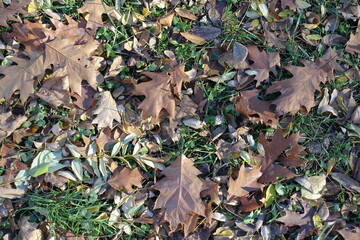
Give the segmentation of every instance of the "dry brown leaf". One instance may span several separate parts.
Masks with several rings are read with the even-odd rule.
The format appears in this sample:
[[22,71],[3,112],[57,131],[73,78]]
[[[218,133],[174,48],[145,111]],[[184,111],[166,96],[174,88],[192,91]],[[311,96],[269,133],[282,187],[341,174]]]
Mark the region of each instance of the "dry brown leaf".
[[18,225],[20,229],[18,237],[18,239],[27,240],[34,240],[46,238],[45,237],[43,233],[40,229],[37,229],[37,228],[39,224],[38,223],[30,222],[29,219],[31,217],[27,216],[24,216],[19,220]]
[[181,17],[189,19],[194,21],[194,20],[198,19],[197,18],[192,11],[186,9],[180,8],[175,8],[175,12]]
[[246,197],[248,196],[250,192],[258,190],[263,188],[265,186],[264,185],[257,182],[257,181],[260,177],[262,175],[260,167],[255,167],[250,170],[247,170],[244,165],[242,165],[239,170],[238,176],[236,180],[233,180],[230,176],[228,194],[227,199],[230,200],[231,198],[238,197]]
[[263,81],[268,79],[269,77],[269,72],[272,72],[275,76],[277,75],[276,66],[280,66],[280,57],[279,52],[271,52],[267,54],[265,51],[259,51],[258,47],[254,45],[248,47],[248,59],[254,62],[251,66],[250,64],[251,69],[256,70],[258,73],[255,78],[256,81],[257,79],[257,85],[258,85]]
[[97,116],[92,122],[92,124],[96,124],[98,125],[98,129],[107,127],[112,128],[113,126],[113,121],[115,120],[119,123],[121,123],[121,117],[117,107],[117,105],[115,101],[112,97],[111,92],[107,91],[100,93],[100,99],[98,103],[98,107],[96,109],[93,113],[93,114],[97,114]]
[[358,105],[352,113],[351,118],[351,122],[356,124],[360,124],[360,105]]
[[[298,144],[298,140],[300,135],[299,133],[293,134],[286,138],[283,136],[284,132],[278,128],[274,134],[273,138],[271,142],[268,141],[262,133],[258,138],[258,141],[263,147],[265,151],[265,156],[260,163],[262,175],[257,182],[263,183],[272,182],[276,182],[278,177],[291,178],[296,176],[292,171],[281,165],[273,164],[274,161],[278,160],[282,162],[285,166],[297,166],[303,162],[296,155],[304,151],[305,148]],[[279,158],[279,156],[285,151],[288,157],[284,158]],[[286,150],[288,147],[292,147],[290,149]]]
[[20,90],[20,98],[23,104],[29,96],[34,93],[34,80],[37,78],[41,79],[44,75],[45,71],[44,66],[44,57],[42,52],[31,51],[27,52],[30,59],[15,57],[13,59],[18,65],[6,66],[0,66],[0,73],[4,75],[4,77],[0,79],[0,96],[8,100],[16,90]]
[[358,240],[360,235],[360,227],[355,226],[354,229],[349,229],[337,230],[338,233],[346,240]]
[[[18,57],[14,57],[14,61],[18,65],[6,66],[0,67],[0,73],[6,75],[0,80],[3,84],[0,85],[0,96],[9,99],[15,90],[20,90],[20,99],[24,102],[33,92],[34,79],[41,79],[44,75],[46,69],[52,66],[54,71],[60,68],[66,68],[66,74],[69,78],[70,87],[71,91],[81,94],[81,84],[82,80],[86,80],[95,89],[98,83],[102,81],[102,76],[98,70],[100,66],[101,57],[93,56],[93,52],[98,48],[99,43],[93,39],[85,41],[80,45],[75,44],[79,39],[79,35],[75,34],[69,34],[70,38],[62,38],[66,35],[61,35],[61,38],[57,38],[54,32],[44,28],[40,23],[34,24],[28,22],[23,25],[19,25],[16,31],[13,35],[17,40],[21,42],[26,46],[27,50],[18,54]],[[26,59],[25,55],[31,59]]]
[[138,107],[138,109],[142,110],[142,115],[144,119],[149,117],[153,117],[153,123],[158,122],[162,110],[165,110],[170,118],[174,118],[176,114],[175,107],[175,98],[180,98],[181,90],[183,82],[187,82],[189,78],[184,71],[186,66],[180,65],[173,69],[163,72],[158,73],[150,72],[142,73],[152,79],[152,81],[136,84],[132,94],[136,96],[145,95],[145,99]]
[[235,107],[237,111],[243,114],[248,117],[250,121],[257,123],[258,122],[274,127],[277,127],[278,121],[276,114],[270,110],[271,101],[261,101],[258,97],[260,90],[254,89],[253,90],[241,91],[239,96],[236,99]]
[[83,6],[77,10],[80,13],[87,13],[89,14],[87,22],[87,27],[93,29],[91,30],[95,30],[99,27],[103,27],[102,15],[107,13],[111,16],[113,13],[113,8],[110,7],[105,4],[104,1],[100,0],[86,0]]
[[137,186],[138,188],[142,188],[142,186],[141,182],[144,178],[142,174],[139,169],[139,168],[132,169],[132,170],[127,167],[126,167],[121,170],[117,169],[115,170],[113,175],[111,179],[107,182],[110,186],[116,190],[119,190],[124,187],[127,192],[132,192],[135,190],[131,187],[133,186]]
[[25,193],[25,191],[21,189],[17,189],[9,188],[0,187],[0,196],[1,198],[10,199],[14,199],[23,197]]
[[53,107],[58,107],[62,105],[69,106],[70,102],[69,83],[68,77],[64,74],[66,74],[65,69],[59,69],[50,75],[43,85],[36,94],[39,97]]
[[310,204],[305,201],[301,201],[302,207],[303,205],[304,212],[302,214],[287,210],[284,210],[286,214],[286,215],[277,219],[277,221],[283,222],[287,227],[298,226],[300,227],[300,232],[297,236],[296,240],[300,240],[305,238],[307,236],[312,233],[312,232],[315,228],[312,219],[316,211],[316,209],[310,205]]
[[27,120],[27,117],[23,115],[19,115],[17,116],[11,113],[11,112],[8,112],[0,114],[0,141],[9,136]]
[[358,27],[356,32],[354,33],[356,34],[351,33],[349,41],[346,44],[345,52],[347,52],[353,54],[359,54],[360,52],[360,27]]
[[213,190],[214,183],[208,181],[204,181],[196,176],[202,173],[193,166],[193,162],[182,154],[168,167],[161,172],[166,176],[155,184],[153,188],[160,191],[160,194],[155,203],[154,209],[162,209],[164,218],[165,221],[169,222],[170,231],[173,232],[179,229],[179,225],[185,227],[189,225],[189,221],[194,214],[206,217],[206,209],[205,204],[200,197],[202,192],[209,189],[211,187]]
[[170,27],[172,26],[173,16],[174,18],[174,12],[171,12],[167,14],[166,15],[159,18],[158,21],[161,26]]
[[14,14],[19,13],[24,15],[25,16],[29,15],[29,13],[23,9],[23,8],[29,4],[31,0],[20,0],[22,1],[16,0],[12,0],[10,4],[6,7],[4,6],[3,1],[0,1],[0,25],[6,27],[8,27],[7,20],[19,21],[18,20],[18,19],[13,16]]
[[266,93],[270,94],[278,92],[282,94],[271,103],[276,105],[276,113],[279,115],[283,115],[287,113],[293,115],[300,111],[303,113],[307,113],[314,105],[314,91],[320,91],[320,83],[324,83],[328,81],[328,78],[332,78],[333,72],[330,63],[322,59],[318,59],[315,63],[307,60],[301,60],[305,67],[289,66],[285,68],[293,74],[292,78],[283,80],[275,83],[267,89]]
[[102,58],[92,57],[92,53],[98,48],[99,44],[97,41],[89,41],[85,44],[81,45],[74,45],[75,39],[74,38],[60,39],[57,38],[52,41],[46,43],[45,52],[45,57],[44,66],[49,66],[53,64],[55,69],[62,68],[66,68],[68,77],[69,77],[70,88],[72,92],[76,92],[77,94],[81,94],[81,84],[82,80],[86,80],[89,84],[89,85],[95,89],[97,88],[97,84],[102,81],[102,75],[98,70],[100,66],[99,60],[102,60]]
[[[287,7],[292,10],[296,10],[297,8],[295,2],[294,4],[294,0],[280,0],[281,3],[281,9],[283,10],[287,9],[285,8]],[[270,4],[270,9],[271,9],[275,10],[276,6],[279,1],[279,0],[272,0]]]
[[199,36],[186,32],[181,32],[180,34],[185,38],[191,42],[198,45],[202,45],[206,43],[208,42],[204,39],[206,38],[200,37]]
[[71,96],[75,98],[77,100],[73,102],[76,106],[83,110],[88,110],[93,104],[95,100],[94,95],[98,92],[95,90],[85,81],[82,81],[81,86],[81,93],[79,94],[75,93],[71,93]]

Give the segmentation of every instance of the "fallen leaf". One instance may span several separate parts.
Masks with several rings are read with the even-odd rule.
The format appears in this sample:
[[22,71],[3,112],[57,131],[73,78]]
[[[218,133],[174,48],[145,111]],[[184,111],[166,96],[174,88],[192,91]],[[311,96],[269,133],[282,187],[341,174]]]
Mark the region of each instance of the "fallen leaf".
[[121,170],[117,169],[116,169],[111,179],[107,182],[110,186],[116,190],[120,190],[121,188],[125,188],[126,191],[130,193],[134,191],[135,190],[131,187],[133,186],[137,186],[138,188],[142,188],[142,186],[141,182],[144,178],[144,177],[140,171],[139,168],[131,169],[127,167],[126,167]]
[[285,211],[285,216],[278,218],[277,221],[284,223],[286,227],[300,226],[300,233],[297,235],[296,240],[300,240],[303,239],[310,234],[311,234],[315,227],[313,223],[312,219],[316,211],[315,208],[305,201],[301,201],[304,211],[303,213],[299,213],[287,210],[283,210]]
[[360,183],[357,181],[344,174],[338,172],[334,172],[330,174],[334,179],[342,185],[348,190],[351,191],[355,191],[359,193],[360,193]]
[[89,13],[87,27],[93,29],[91,30],[95,30],[98,28],[103,26],[102,15],[105,14],[113,15],[113,8],[110,7],[106,5],[106,3],[101,0],[86,0],[83,6],[77,10],[80,13]]
[[191,33],[185,32],[180,32],[181,35],[188,40],[193,43],[199,45],[203,45],[208,42],[205,39],[205,38],[195,35]]
[[293,74],[292,78],[276,82],[265,91],[268,94],[279,92],[282,94],[271,103],[276,105],[276,113],[279,115],[283,115],[287,113],[293,115],[300,111],[303,113],[307,113],[314,105],[314,91],[320,91],[320,83],[325,83],[332,75],[332,69],[328,62],[322,59],[318,59],[315,63],[307,60],[301,60],[305,67],[289,66],[285,68]]
[[163,109],[167,112],[167,114],[171,119],[175,117],[176,113],[175,108],[175,98],[180,98],[181,90],[183,82],[187,82],[189,78],[184,71],[186,66],[180,65],[172,69],[164,72],[156,73],[150,72],[142,73],[145,75],[153,79],[152,80],[144,83],[136,84],[132,94],[136,96],[145,95],[145,98],[138,107],[138,109],[142,110],[142,115],[144,119],[150,117],[154,117],[153,122],[159,122],[160,113]]
[[181,8],[175,8],[175,12],[181,17],[189,19],[195,21],[193,20],[197,20],[197,18],[191,10],[189,10]]
[[69,80],[67,76],[65,74],[67,73],[64,73],[64,69],[59,69],[52,74],[51,74],[36,94],[39,97],[53,107],[58,107],[62,105],[69,106],[70,102],[69,84]]
[[359,54],[360,52],[360,27],[358,27],[355,33],[352,33],[351,32],[349,41],[346,43],[345,52],[347,52],[351,54],[355,54],[355,53]]
[[201,37],[205,39],[206,41],[210,41],[218,37],[221,33],[221,29],[215,27],[207,26],[197,26],[191,30],[191,33],[199,37]]
[[270,111],[270,107],[271,103],[270,101],[261,101],[258,97],[260,90],[254,89],[253,90],[241,91],[239,96],[236,99],[235,107],[237,111],[243,114],[248,117],[250,121],[257,123],[259,122],[270,126],[275,127],[278,125],[278,121],[277,116],[274,112]]
[[353,171],[353,177],[358,181],[360,181],[360,147],[358,146],[354,146],[351,150],[349,160],[350,160],[350,164],[351,168]]
[[92,122],[92,124],[96,124],[98,125],[98,129],[108,127],[112,130],[113,125],[113,121],[115,120],[119,123],[121,123],[121,117],[115,101],[112,97],[111,92],[107,91],[100,93],[100,99],[97,105],[99,106],[96,109],[93,113],[93,114],[97,114],[97,116]]
[[0,198],[13,199],[21,198],[25,195],[25,191],[21,189],[8,188],[0,187]]
[[260,190],[264,187],[264,185],[257,182],[258,178],[259,179],[262,174],[259,167],[255,167],[250,170],[245,168],[245,165],[242,165],[239,170],[237,180],[233,180],[230,176],[228,194],[227,199],[229,200],[235,197],[246,197],[250,194],[249,193],[253,191]]
[[257,79],[257,85],[258,85],[263,81],[268,79],[269,77],[269,72],[272,72],[276,77],[277,75],[276,66],[280,66],[280,56],[278,52],[271,52],[267,54],[265,51],[259,51],[258,47],[254,45],[247,47],[249,52],[248,53],[248,59],[254,62],[251,66],[250,64],[251,69],[255,70],[258,72],[255,78],[256,81]]
[[24,115],[17,115],[17,116],[13,114],[9,111],[10,112],[2,113],[0,115],[0,141],[9,136],[27,120],[27,117]]
[[337,230],[338,233],[346,240],[358,240],[360,235],[360,227],[355,226],[354,229],[349,229]]
[[10,4],[6,8],[4,5],[3,1],[0,1],[0,25],[6,27],[8,27],[7,20],[19,21],[18,20],[18,19],[13,16],[14,14],[19,13],[25,16],[29,15],[29,13],[23,9],[23,8],[29,4],[31,0],[12,0]]
[[30,217],[28,216],[24,216],[19,220],[18,225],[20,229],[19,236],[18,234],[19,239],[28,240],[38,239],[42,239],[45,237],[43,233],[40,229],[37,229],[37,228],[39,224],[37,223],[31,222],[29,221]]
[[172,26],[173,16],[174,18],[174,12],[171,12],[167,14],[166,15],[159,18],[158,21],[159,22],[161,26],[170,27]]
[[[260,163],[262,175],[257,182],[263,183],[272,182],[276,182],[278,177],[292,178],[292,177],[296,176],[293,172],[285,167],[286,166],[298,166],[301,164],[302,160],[297,157],[296,155],[304,151],[304,147],[298,144],[300,133],[293,134],[286,138],[282,135],[284,134],[283,130],[277,129],[274,134],[273,138],[271,142],[267,141],[264,135],[262,134],[258,137],[258,141],[263,147],[265,151],[265,155]],[[280,154],[284,152],[284,150],[288,157],[283,158],[279,158]],[[272,163],[277,160],[278,160],[285,165],[283,166]],[[291,147],[290,150],[286,148]]]
[[182,154],[168,167],[161,172],[166,176],[155,184],[153,188],[160,191],[160,194],[155,203],[154,209],[162,209],[164,218],[165,221],[169,222],[170,231],[173,232],[177,230],[180,225],[184,227],[188,225],[190,219],[192,214],[196,214],[201,216],[206,217],[206,210],[205,205],[200,196],[202,191],[209,189],[209,182],[212,187],[213,183],[202,180],[196,176],[202,173],[193,166],[193,162]]
[[306,178],[310,183],[310,188],[307,186],[303,186],[302,184],[301,193],[301,194],[304,199],[311,200],[316,200],[322,197],[322,192],[324,189],[326,185],[326,176],[323,174],[322,174],[318,176],[311,176]]

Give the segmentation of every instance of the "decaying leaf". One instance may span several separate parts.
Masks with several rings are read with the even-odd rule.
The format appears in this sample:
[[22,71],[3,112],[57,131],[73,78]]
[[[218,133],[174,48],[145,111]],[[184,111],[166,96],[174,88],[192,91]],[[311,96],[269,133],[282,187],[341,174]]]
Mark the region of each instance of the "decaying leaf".
[[254,89],[240,92],[240,96],[236,98],[236,104],[235,106],[237,111],[243,114],[248,117],[250,121],[257,123],[258,122],[275,127],[277,126],[278,122],[277,116],[274,112],[270,111],[270,107],[271,103],[270,101],[261,101],[258,97],[260,90]]
[[46,81],[36,94],[39,97],[45,101],[49,103],[50,106],[54,107],[58,107],[62,105],[68,106],[70,103],[69,82],[68,78],[65,74],[65,69],[59,69],[53,73]]
[[[183,155],[181,155],[168,167],[161,172],[166,176],[155,184],[153,188],[160,191],[160,194],[155,203],[154,209],[161,209],[164,213],[164,220],[169,222],[170,230],[172,232],[176,231],[180,225],[184,227],[189,224],[189,220],[192,214],[200,215],[206,217],[206,210],[205,205],[200,196],[201,192],[209,189],[208,181],[204,181],[197,177],[201,172],[194,167],[192,161]],[[213,183],[209,182],[211,186],[213,186]]]
[[[265,155],[260,164],[261,168],[262,175],[257,182],[264,183],[269,182],[273,182],[277,181],[277,177],[281,177],[290,178],[296,176],[293,172],[285,167],[286,166],[297,166],[301,165],[302,161],[296,155],[304,151],[304,147],[298,144],[300,133],[293,134],[286,138],[283,136],[284,132],[279,129],[275,131],[272,141],[270,142],[266,140],[265,136],[261,134],[258,138],[258,142],[261,143],[265,151]],[[284,152],[284,150],[288,157],[283,158],[279,158],[280,154]],[[272,163],[278,159],[284,166],[274,164]],[[291,147],[290,150],[286,148]]]
[[23,197],[25,193],[25,191],[21,189],[17,189],[9,188],[0,187],[0,198],[10,199],[14,199]]
[[334,172],[330,174],[333,178],[347,189],[350,191],[355,191],[359,193],[360,193],[360,183],[357,181],[351,178],[345,174],[343,174],[338,172]]
[[235,180],[234,180],[230,177],[228,193],[227,199],[229,200],[234,197],[246,197],[248,196],[250,192],[258,190],[263,188],[264,185],[257,182],[257,181],[260,177],[262,174],[260,170],[260,167],[255,167],[250,170],[246,169],[244,165],[243,164],[240,168],[237,179]]
[[17,116],[13,114],[11,113],[13,112],[8,112],[0,114],[0,141],[9,136],[27,120],[27,117],[23,115],[19,115]]
[[355,228],[353,229],[347,229],[337,230],[338,233],[346,240],[358,240],[360,235],[360,227],[355,226]]
[[289,66],[285,68],[293,74],[292,78],[280,81],[275,83],[267,89],[266,94],[279,92],[282,94],[271,103],[276,105],[276,113],[279,115],[283,115],[289,113],[293,115],[300,111],[303,113],[307,113],[314,105],[314,91],[320,91],[320,83],[324,83],[327,82],[328,78],[332,76],[332,69],[328,62],[322,59],[318,59],[315,63],[307,60],[301,60],[305,67]]
[[298,226],[300,227],[299,233],[297,236],[296,240],[300,240],[303,239],[310,234],[311,234],[315,227],[312,220],[313,216],[315,213],[316,209],[310,205],[310,204],[305,201],[301,201],[304,211],[303,213],[297,213],[292,211],[286,210],[285,211],[285,216],[278,218],[277,221],[283,222],[287,227]]
[[268,79],[269,77],[269,72],[272,72],[275,76],[277,75],[276,66],[280,66],[280,56],[278,52],[271,52],[267,54],[265,51],[259,51],[258,47],[254,45],[248,47],[248,59],[254,62],[251,66],[250,64],[251,69],[255,70],[258,72],[255,78],[256,81],[257,79],[257,85],[258,85],[263,81]]
[[100,99],[98,103],[98,107],[96,109],[93,113],[98,115],[97,116],[92,122],[92,124],[97,124],[98,128],[113,127],[113,121],[115,120],[119,123],[121,123],[121,117],[115,101],[112,97],[111,92],[107,91],[100,93]]
[[14,14],[19,13],[24,15],[25,16],[29,15],[29,13],[23,9],[23,8],[29,4],[31,0],[12,0],[10,4],[6,8],[4,5],[3,1],[0,1],[0,25],[6,27],[8,27],[7,20],[19,21],[18,20],[18,19],[13,16]]
[[126,167],[121,170],[117,169],[116,169],[112,177],[107,183],[113,188],[117,190],[119,190],[124,187],[127,192],[132,192],[135,190],[131,187],[133,186],[137,186],[138,188],[142,188],[142,186],[141,182],[144,178],[142,174],[139,169],[139,168],[132,169],[132,170],[127,167]]
[[77,10],[80,13],[89,13],[87,27],[92,29],[95,30],[99,27],[103,26],[102,15],[105,14],[113,14],[113,8],[107,6],[104,1],[100,0],[86,0],[83,6]]
[[185,67],[184,65],[179,65],[173,69],[164,72],[158,73],[148,72],[143,74],[153,79],[151,81],[135,85],[132,95],[138,96],[139,95],[145,95],[145,100],[137,107],[142,111],[142,115],[144,119],[149,117],[153,117],[153,122],[158,122],[159,120],[161,110],[165,110],[170,118],[174,118],[176,114],[175,107],[175,98],[180,98],[182,83],[188,81],[189,78],[184,71]]
[[360,54],[360,27],[358,27],[356,32],[351,34],[350,37],[349,41],[346,44],[346,46],[345,51],[352,54]]
[[206,43],[207,41],[206,42],[205,38],[201,37],[191,33],[185,32],[181,32],[180,34],[185,38],[191,42],[198,45],[202,45]]

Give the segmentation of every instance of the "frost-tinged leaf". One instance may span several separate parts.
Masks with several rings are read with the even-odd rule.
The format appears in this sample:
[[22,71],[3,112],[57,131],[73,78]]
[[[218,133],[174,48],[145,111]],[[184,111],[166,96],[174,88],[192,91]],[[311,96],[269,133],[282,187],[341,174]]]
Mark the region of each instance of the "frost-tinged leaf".
[[98,128],[113,127],[113,121],[115,120],[120,123],[121,123],[121,117],[119,112],[115,101],[112,97],[111,92],[107,91],[100,93],[100,99],[98,103],[98,107],[96,109],[93,113],[98,115],[97,116],[92,122],[92,124],[98,124]]
[[311,5],[305,1],[301,0],[296,0],[295,3],[297,6],[298,7],[301,9],[305,9],[311,7]]
[[99,158],[99,169],[102,175],[104,180],[106,180],[108,178],[108,174],[106,170],[106,164],[104,158]]
[[52,152],[47,149],[45,149],[39,153],[34,159],[29,170],[29,174],[34,177],[36,177],[45,173],[51,173],[63,168],[67,166],[59,163],[62,157],[62,153],[60,152]]
[[122,144],[120,143],[122,142],[117,142],[114,146],[111,153],[111,156],[115,156],[120,152]]
[[82,159],[76,158],[72,160],[71,165],[72,169],[79,180],[82,181],[83,179],[83,172],[81,160]]

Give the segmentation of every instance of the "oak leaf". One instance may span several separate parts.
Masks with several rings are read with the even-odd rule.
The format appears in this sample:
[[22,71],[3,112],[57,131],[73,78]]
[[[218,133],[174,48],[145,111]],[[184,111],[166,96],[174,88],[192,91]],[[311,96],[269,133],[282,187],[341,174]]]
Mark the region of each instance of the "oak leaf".
[[292,78],[283,80],[275,83],[266,90],[267,95],[268,94],[279,92],[282,94],[271,103],[276,104],[276,109],[275,113],[282,115],[289,113],[292,115],[296,114],[299,110],[304,113],[307,113],[314,104],[314,91],[320,91],[320,83],[324,83],[333,76],[333,72],[329,62],[318,58],[316,62],[305,60],[300,61],[304,64],[304,67],[294,66],[289,66],[285,68],[293,74]]
[[12,0],[10,4],[6,8],[4,5],[3,1],[0,1],[0,25],[6,27],[8,27],[7,20],[19,21],[18,20],[18,19],[13,16],[14,14],[19,13],[23,14],[25,16],[30,14],[22,8],[29,4],[31,0],[24,0],[20,1],[16,0]]
[[270,111],[270,107],[271,103],[270,101],[261,101],[258,97],[260,90],[254,89],[240,92],[240,95],[236,99],[235,107],[237,111],[243,114],[248,117],[250,121],[257,123],[258,122],[274,127],[276,127],[278,123],[277,115],[274,112]]
[[[286,166],[299,166],[303,161],[295,155],[299,154],[305,150],[305,148],[298,144],[299,133],[293,134],[286,138],[283,136],[284,132],[279,129],[275,131],[273,138],[271,142],[268,141],[262,133],[258,138],[258,141],[263,147],[265,151],[265,155],[260,163],[262,175],[257,181],[261,183],[273,182],[277,181],[276,177],[280,177],[291,178],[296,176],[293,172],[285,167]],[[279,160],[284,166],[280,166],[282,165],[272,164],[277,160]],[[287,157],[283,158],[278,157],[285,151]],[[286,148],[291,147],[290,150]]]
[[188,81],[189,77],[184,73],[185,66],[179,65],[173,69],[164,72],[158,73],[150,72],[142,73],[146,76],[152,78],[152,81],[136,84],[132,94],[136,96],[145,95],[145,100],[142,101],[139,106],[138,109],[142,110],[142,114],[143,118],[153,117],[153,122],[158,122],[161,110],[165,110],[167,114],[171,119],[175,117],[176,113],[175,108],[176,107],[175,98],[180,98],[182,83]]
[[248,47],[248,59],[254,62],[251,66],[250,64],[251,69],[258,71],[257,76],[256,74],[255,80],[257,80],[257,85],[258,85],[263,81],[268,79],[269,77],[269,72],[272,72],[275,76],[277,75],[276,66],[280,66],[280,56],[278,52],[271,52],[267,54],[265,51],[259,51],[258,47],[255,45],[253,45]]
[[93,113],[98,115],[97,116],[92,122],[92,124],[98,124],[98,128],[103,128],[108,127],[112,128],[113,124],[114,119],[115,120],[120,123],[121,123],[121,117],[119,112],[117,108],[117,105],[115,101],[112,97],[111,92],[107,91],[100,93],[100,99],[98,103],[98,107],[96,109]]
[[300,228],[300,232],[295,239],[299,240],[304,239],[307,235],[311,234],[315,227],[314,226],[313,221],[312,219],[316,211],[315,207],[313,207],[308,203],[305,201],[301,201],[304,211],[303,213],[297,213],[292,211],[286,210],[284,210],[286,214],[278,219],[276,220],[285,224],[286,227],[299,226]]
[[346,44],[345,52],[347,52],[351,54],[355,54],[355,53],[359,54],[360,52],[360,27],[358,27],[356,32],[354,33],[356,34],[351,33],[349,41]]
[[87,40],[77,44],[79,38],[82,33],[80,30],[79,34],[70,34],[68,39],[65,34],[60,34],[60,38],[57,38],[56,31],[51,31],[45,28],[39,23],[35,23],[25,22],[25,24],[16,26],[12,36],[25,45],[26,49],[24,52],[20,52],[14,59],[17,65],[0,67],[0,74],[6,75],[1,79],[0,96],[8,99],[15,90],[20,90],[20,99],[24,102],[33,92],[34,79],[41,79],[44,75],[46,69],[53,67],[54,72],[60,68],[66,68],[66,74],[69,78],[69,82],[71,91],[81,94],[81,81],[86,80],[95,90],[98,82],[102,81],[102,76],[98,70],[102,58],[93,56],[93,52],[98,48],[99,43],[93,39],[87,38]]
[[234,197],[246,197],[248,196],[250,192],[258,190],[263,188],[264,185],[257,182],[257,181],[261,176],[262,175],[260,167],[255,167],[251,170],[247,170],[244,165],[242,165],[239,170],[238,176],[236,180],[233,180],[230,176],[228,194],[227,199],[229,200],[233,198]]
[[105,4],[104,1],[100,0],[86,0],[83,6],[77,10],[80,13],[89,13],[87,27],[93,30],[95,30],[99,27],[103,26],[102,15],[105,14],[113,14],[113,8],[110,7]]
[[137,186],[138,188],[142,188],[142,186],[141,182],[144,178],[142,174],[139,169],[139,168],[132,169],[132,170],[127,167],[126,167],[121,170],[117,169],[115,170],[113,175],[111,179],[107,182],[111,187],[117,190],[119,190],[124,187],[127,192],[132,192],[135,190],[131,187],[133,186]]
[[98,48],[99,44],[97,41],[90,41],[85,44],[79,45],[74,45],[76,38],[59,39],[57,38],[52,41],[46,43],[45,54],[45,58],[44,65],[47,66],[53,65],[54,69],[63,68],[67,68],[67,74],[69,77],[70,88],[72,92],[77,92],[75,93],[81,94],[81,83],[83,79],[87,81],[92,88],[97,89],[97,84],[102,81],[102,76],[98,69],[100,66],[100,62],[103,58],[97,58],[92,56],[92,53]]
[[34,92],[34,80],[37,78],[41,79],[45,75],[44,60],[44,56],[42,52],[34,51],[27,51],[28,56],[14,57],[13,60],[18,65],[6,66],[0,66],[0,74],[4,75],[4,77],[0,79],[0,97],[7,99],[9,99],[16,90],[20,90],[20,98],[22,102],[25,102],[28,97]]
[[155,203],[154,209],[162,209],[165,221],[169,222],[170,229],[171,233],[179,229],[179,225],[186,228],[194,214],[206,217],[206,206],[201,197],[203,192],[214,188],[214,183],[203,180],[196,176],[202,173],[193,166],[193,162],[182,154],[168,167],[161,172],[166,176],[155,184],[153,188],[160,191],[160,194]]

